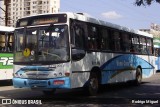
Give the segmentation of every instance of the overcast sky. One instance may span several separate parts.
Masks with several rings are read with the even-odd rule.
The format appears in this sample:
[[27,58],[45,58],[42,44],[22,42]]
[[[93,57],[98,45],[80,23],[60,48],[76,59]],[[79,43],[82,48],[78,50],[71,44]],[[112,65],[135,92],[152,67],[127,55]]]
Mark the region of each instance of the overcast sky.
[[64,12],[68,11],[73,12],[81,12],[86,13],[91,16],[99,19],[113,23],[131,28],[137,29],[146,28],[150,28],[150,24],[153,23],[160,24],[160,16],[159,12],[160,8],[160,4],[154,3],[150,6],[143,7],[145,6],[138,7],[134,5],[135,0],[61,0],[60,12]]

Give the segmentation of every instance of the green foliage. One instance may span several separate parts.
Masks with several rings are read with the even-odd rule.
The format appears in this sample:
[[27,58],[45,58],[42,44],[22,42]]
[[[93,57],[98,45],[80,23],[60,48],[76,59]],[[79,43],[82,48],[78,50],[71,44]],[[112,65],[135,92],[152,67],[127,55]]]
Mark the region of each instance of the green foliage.
[[136,0],[135,4],[138,6],[145,5],[143,6],[150,5],[154,2],[160,3],[160,0]]

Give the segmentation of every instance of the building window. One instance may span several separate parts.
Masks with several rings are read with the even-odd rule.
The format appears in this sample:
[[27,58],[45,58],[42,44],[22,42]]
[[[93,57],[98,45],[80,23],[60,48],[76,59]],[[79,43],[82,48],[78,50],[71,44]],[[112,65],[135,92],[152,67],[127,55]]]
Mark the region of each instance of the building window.
[[54,9],[52,7],[52,13],[54,13]]

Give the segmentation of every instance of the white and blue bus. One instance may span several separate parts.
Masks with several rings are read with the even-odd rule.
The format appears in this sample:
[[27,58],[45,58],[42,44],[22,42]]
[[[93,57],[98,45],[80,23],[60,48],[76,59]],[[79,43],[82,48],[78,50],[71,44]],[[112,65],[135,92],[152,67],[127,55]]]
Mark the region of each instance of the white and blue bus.
[[0,27],[0,80],[11,80],[13,77],[13,43],[14,29],[13,27],[1,26]]
[[15,34],[14,69],[14,74],[13,83],[14,87],[19,88],[28,88],[37,90],[41,90],[45,94],[49,94],[54,93],[56,89],[70,89],[75,88],[84,87],[90,95],[95,95],[99,89],[101,84],[107,84],[112,83],[125,82],[133,80],[135,85],[139,85],[143,78],[149,77],[156,72],[154,72],[154,64],[155,64],[153,52],[153,37],[152,35],[113,24],[93,18],[87,17],[82,14],[71,13],[70,12],[66,13],[50,14],[45,14],[27,17],[19,19],[16,24]]

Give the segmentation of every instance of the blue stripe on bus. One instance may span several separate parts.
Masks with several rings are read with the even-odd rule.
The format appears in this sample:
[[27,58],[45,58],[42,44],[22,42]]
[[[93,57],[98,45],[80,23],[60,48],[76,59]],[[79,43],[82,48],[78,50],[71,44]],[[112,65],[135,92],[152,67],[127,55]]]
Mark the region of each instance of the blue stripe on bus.
[[[126,55],[120,55],[115,57],[111,59],[105,63],[100,67],[103,72],[102,73],[102,84],[104,84],[108,82],[113,76],[115,76],[116,73],[117,75],[122,72],[126,72],[128,71],[135,70],[137,67],[138,66],[140,65],[142,68],[143,74],[141,75],[149,76],[152,71],[153,71],[154,67],[154,66],[149,63],[145,60],[137,56],[128,54]],[[144,68],[146,69],[143,69]],[[117,73],[118,72],[120,73]]]

